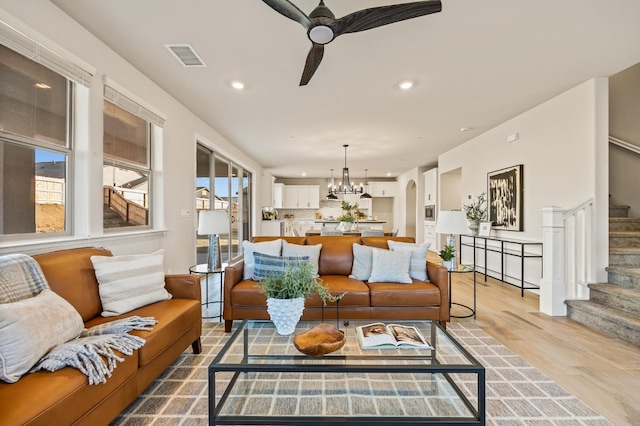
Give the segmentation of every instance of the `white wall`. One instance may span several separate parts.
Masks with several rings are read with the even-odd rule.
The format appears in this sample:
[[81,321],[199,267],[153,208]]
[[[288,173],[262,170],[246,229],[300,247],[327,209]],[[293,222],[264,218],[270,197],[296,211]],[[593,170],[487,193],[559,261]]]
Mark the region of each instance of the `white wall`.
[[[174,273],[186,273],[190,265],[195,264],[195,232],[197,219],[195,215],[195,165],[196,137],[200,138],[211,148],[221,153],[253,173],[254,179],[254,188],[260,188],[261,167],[199,118],[47,0],[3,0],[0,18],[4,21],[63,56],[79,58],[97,71],[92,81],[89,103],[89,129],[84,140],[78,141],[79,146],[85,145],[89,148],[83,160],[87,163],[87,182],[79,182],[78,186],[83,192],[75,201],[78,205],[78,216],[87,215],[89,224],[85,224],[81,216],[77,218],[80,226],[75,238],[50,244],[37,244],[1,247],[3,252],[17,251],[28,252],[44,251],[56,247],[97,245],[109,248],[116,254],[150,252],[158,248],[165,248],[165,268]],[[163,162],[158,175],[164,184],[161,195],[163,208],[162,218],[166,231],[146,233],[142,235],[122,236],[102,235],[101,211],[102,147],[102,79],[104,75],[136,95],[154,109],[167,116],[164,127]],[[260,206],[259,189],[254,196],[253,205]],[[192,213],[190,217],[181,217],[181,209],[189,209]],[[260,217],[258,208],[254,213],[254,229]]]
[[[528,240],[541,241],[541,208],[554,205],[568,210],[592,198],[596,200],[595,206],[597,261],[596,268],[599,280],[607,278],[604,269],[608,262],[608,199],[607,189],[608,161],[608,82],[605,77],[590,80],[510,120],[439,156],[438,168],[441,175],[458,168],[462,169],[460,205],[468,200],[469,194],[474,196],[487,191],[487,173],[518,164],[523,164],[524,232],[492,231],[498,236]],[[507,136],[519,132],[519,141],[507,143]]]

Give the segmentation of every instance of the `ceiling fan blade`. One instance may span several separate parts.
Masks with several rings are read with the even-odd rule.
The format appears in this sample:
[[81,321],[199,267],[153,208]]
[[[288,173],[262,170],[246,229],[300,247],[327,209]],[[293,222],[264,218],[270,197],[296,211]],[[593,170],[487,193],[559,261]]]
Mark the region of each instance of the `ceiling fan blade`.
[[367,30],[397,22],[439,12],[443,9],[440,0],[434,0],[432,1],[422,1],[377,7],[361,10],[350,14],[336,20],[331,25],[336,37],[342,34],[358,32]]
[[263,2],[282,15],[286,17],[299,23],[308,30],[313,24],[310,18],[303,12],[293,4],[287,0],[263,0]]
[[307,85],[310,80],[319,66],[322,60],[324,52],[324,45],[314,43],[307,57],[305,64],[304,70],[299,85],[302,86]]

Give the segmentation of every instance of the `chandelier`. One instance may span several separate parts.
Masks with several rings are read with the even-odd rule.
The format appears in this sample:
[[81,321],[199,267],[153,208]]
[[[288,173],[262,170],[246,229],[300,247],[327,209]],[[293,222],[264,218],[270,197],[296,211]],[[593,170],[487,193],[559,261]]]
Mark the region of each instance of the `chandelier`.
[[362,183],[358,186],[350,181],[349,172],[347,165],[347,147],[350,145],[343,145],[345,152],[345,162],[342,171],[342,181],[336,187],[333,176],[333,169],[331,169],[331,180],[328,187],[328,192],[327,199],[336,200],[338,199],[337,194],[363,194],[360,198],[370,198],[369,194],[365,193],[363,187]]

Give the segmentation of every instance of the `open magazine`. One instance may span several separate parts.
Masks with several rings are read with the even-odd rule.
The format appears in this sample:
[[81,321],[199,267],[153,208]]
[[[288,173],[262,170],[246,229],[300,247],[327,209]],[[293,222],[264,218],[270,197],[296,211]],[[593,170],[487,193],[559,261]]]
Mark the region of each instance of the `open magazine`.
[[404,325],[394,324],[373,323],[367,325],[356,327],[356,332],[362,349],[408,348],[418,348],[433,349],[433,347],[426,341],[424,337],[416,327]]

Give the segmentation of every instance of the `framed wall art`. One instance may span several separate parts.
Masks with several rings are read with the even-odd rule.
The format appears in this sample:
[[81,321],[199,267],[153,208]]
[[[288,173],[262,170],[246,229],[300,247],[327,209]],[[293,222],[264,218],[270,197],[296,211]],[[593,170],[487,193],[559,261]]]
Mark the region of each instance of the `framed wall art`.
[[514,166],[488,173],[488,204],[489,220],[492,224],[492,229],[502,230],[523,231],[523,164]]

